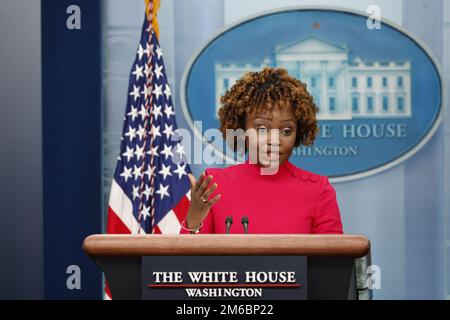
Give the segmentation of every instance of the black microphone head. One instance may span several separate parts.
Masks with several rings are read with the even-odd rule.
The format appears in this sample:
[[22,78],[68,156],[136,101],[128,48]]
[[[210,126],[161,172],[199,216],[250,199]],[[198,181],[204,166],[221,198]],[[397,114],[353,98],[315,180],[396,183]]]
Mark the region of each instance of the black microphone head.
[[241,223],[244,224],[248,224],[249,222],[249,221],[248,217],[244,216],[245,217],[242,217]]
[[231,216],[228,216],[226,219],[226,224],[230,224],[230,226],[233,222],[233,220]]

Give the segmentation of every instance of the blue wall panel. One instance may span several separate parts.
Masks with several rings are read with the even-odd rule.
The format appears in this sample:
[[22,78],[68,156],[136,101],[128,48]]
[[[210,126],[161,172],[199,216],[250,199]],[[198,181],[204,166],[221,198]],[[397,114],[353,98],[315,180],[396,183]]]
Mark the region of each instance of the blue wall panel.
[[[82,251],[82,241],[87,235],[101,232],[101,49],[101,8],[100,1],[86,0],[42,0],[42,11],[43,135],[44,226],[45,297],[50,299],[73,298],[101,298],[101,275],[96,266]],[[66,285],[66,270],[69,265],[78,265],[81,270],[81,290],[69,290]],[[65,12],[70,5],[77,5],[81,10],[81,30],[69,30],[66,26],[66,20],[70,15]]]

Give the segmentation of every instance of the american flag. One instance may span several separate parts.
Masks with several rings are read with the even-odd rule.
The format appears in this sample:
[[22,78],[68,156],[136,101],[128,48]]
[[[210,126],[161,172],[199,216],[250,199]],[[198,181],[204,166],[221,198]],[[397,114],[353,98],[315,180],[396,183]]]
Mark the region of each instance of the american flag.
[[149,1],[150,10],[146,13],[140,42],[130,76],[125,116],[119,156],[112,184],[109,202],[107,232],[125,234],[145,234],[150,233],[177,234],[190,205],[190,183],[187,174],[191,172],[186,160],[185,151],[178,136],[171,91],[166,75],[162,53],[153,21],[153,1]]

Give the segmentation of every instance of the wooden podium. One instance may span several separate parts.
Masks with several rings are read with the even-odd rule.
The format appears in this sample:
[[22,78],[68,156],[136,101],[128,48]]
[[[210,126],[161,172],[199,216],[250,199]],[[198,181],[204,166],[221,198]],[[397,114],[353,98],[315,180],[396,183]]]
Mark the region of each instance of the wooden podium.
[[370,242],[366,237],[351,235],[223,235],[216,234],[208,235],[193,235],[91,235],[84,240],[83,247],[86,254],[92,258],[104,273],[114,299],[143,299],[143,295],[142,268],[144,257],[152,257],[161,258],[173,257],[171,261],[178,266],[183,266],[192,263],[182,259],[215,259],[220,257],[228,259],[243,257],[250,259],[259,257],[268,266],[275,262],[282,266],[284,257],[306,257],[305,281],[307,285],[305,294],[308,299],[360,299],[363,291],[365,298],[372,298],[367,288],[367,277],[366,270],[370,263]]

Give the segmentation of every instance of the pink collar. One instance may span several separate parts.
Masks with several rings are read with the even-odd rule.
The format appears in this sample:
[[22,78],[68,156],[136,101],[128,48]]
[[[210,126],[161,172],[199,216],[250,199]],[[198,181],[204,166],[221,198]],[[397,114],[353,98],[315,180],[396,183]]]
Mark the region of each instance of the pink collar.
[[286,171],[291,172],[294,168],[293,164],[289,161],[289,159],[284,162],[280,165],[278,170],[277,173],[273,174],[261,174],[262,169],[258,164],[250,163],[249,159],[247,158],[244,163],[252,172],[257,173],[261,176],[271,177],[275,177],[280,175],[281,173]]

